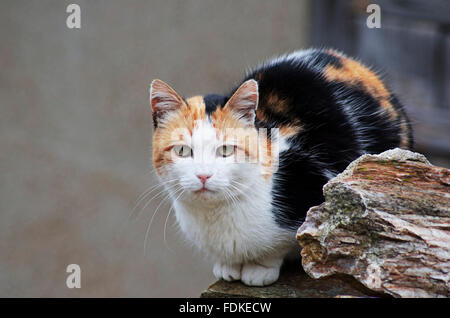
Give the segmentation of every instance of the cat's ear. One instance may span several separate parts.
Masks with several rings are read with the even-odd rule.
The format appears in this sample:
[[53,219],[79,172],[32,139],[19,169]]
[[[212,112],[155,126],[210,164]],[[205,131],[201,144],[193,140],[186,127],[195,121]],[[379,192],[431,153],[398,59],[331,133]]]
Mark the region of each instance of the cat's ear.
[[150,103],[152,110],[152,114],[155,128],[159,123],[163,123],[166,116],[172,112],[177,110],[185,104],[182,98],[167,84],[159,79],[152,80],[150,87]]
[[235,92],[228,101],[224,107],[224,109],[227,108],[234,112],[238,117],[239,115],[239,120],[243,120],[248,126],[253,126],[255,121],[256,111],[258,104],[258,85],[255,80],[251,79],[244,82]]

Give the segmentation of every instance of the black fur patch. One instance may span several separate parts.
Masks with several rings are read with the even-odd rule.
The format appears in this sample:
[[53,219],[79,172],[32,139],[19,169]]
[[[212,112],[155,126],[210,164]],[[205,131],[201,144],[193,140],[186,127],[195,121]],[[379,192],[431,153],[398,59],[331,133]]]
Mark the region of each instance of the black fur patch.
[[[377,153],[400,146],[400,119],[407,119],[404,110],[396,98],[392,98],[393,104],[400,117],[396,122],[385,114],[379,101],[361,88],[349,86],[339,82],[326,82],[323,72],[326,66],[332,65],[339,69],[342,65],[340,58],[324,50],[311,50],[307,53],[269,63],[255,70],[243,80],[254,79],[259,83],[259,98],[257,126],[267,128],[278,127],[296,122],[302,127],[299,134],[290,139],[291,149],[281,154],[279,168],[275,175],[273,191],[273,211],[278,224],[284,228],[298,229],[304,219],[309,208],[324,202],[322,188],[329,176],[343,171],[349,163],[364,153]],[[207,95],[204,100],[208,110],[212,111],[224,100],[218,95]],[[283,104],[282,110],[276,109],[270,101],[273,96],[290,102]],[[411,132],[408,137],[412,139]]]
[[225,98],[227,97],[216,94],[210,94],[203,96],[203,97],[205,105],[205,111],[207,115],[209,115],[214,112],[217,108],[219,106],[224,106],[228,98]]

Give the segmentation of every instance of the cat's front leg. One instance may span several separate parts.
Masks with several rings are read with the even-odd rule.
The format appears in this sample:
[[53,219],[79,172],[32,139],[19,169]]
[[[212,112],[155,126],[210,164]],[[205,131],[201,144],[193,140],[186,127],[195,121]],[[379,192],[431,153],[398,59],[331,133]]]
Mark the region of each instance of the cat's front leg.
[[227,281],[232,281],[239,280],[241,277],[241,271],[242,265],[240,264],[227,264],[219,262],[216,262],[213,268],[213,272],[214,276],[218,279],[223,279]]
[[250,262],[243,265],[241,275],[241,281],[245,284],[249,286],[265,286],[269,285],[273,283],[279,278],[280,268],[283,262],[283,257],[279,258],[269,258],[258,261]]

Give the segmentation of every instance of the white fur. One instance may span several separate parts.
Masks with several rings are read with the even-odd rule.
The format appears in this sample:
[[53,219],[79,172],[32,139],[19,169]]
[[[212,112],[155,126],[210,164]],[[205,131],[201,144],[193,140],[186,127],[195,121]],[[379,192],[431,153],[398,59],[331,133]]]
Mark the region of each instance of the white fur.
[[[216,157],[216,150],[223,142],[216,137],[216,131],[206,119],[205,121],[197,123],[189,142],[194,154],[193,158],[175,158],[174,163],[167,167],[161,176],[162,181],[176,179],[178,187],[166,186],[174,201],[174,210],[179,226],[189,241],[206,255],[214,260],[215,264],[213,272],[216,277],[228,280],[242,280],[246,285],[261,286],[270,284],[278,279],[280,267],[286,254],[296,246],[295,232],[281,228],[276,222],[272,210],[272,180],[263,177],[259,163],[233,163],[233,158]],[[194,193],[203,186],[196,174],[207,174],[212,176],[206,181],[206,187],[215,192]],[[283,141],[283,149],[287,148],[288,143]]]

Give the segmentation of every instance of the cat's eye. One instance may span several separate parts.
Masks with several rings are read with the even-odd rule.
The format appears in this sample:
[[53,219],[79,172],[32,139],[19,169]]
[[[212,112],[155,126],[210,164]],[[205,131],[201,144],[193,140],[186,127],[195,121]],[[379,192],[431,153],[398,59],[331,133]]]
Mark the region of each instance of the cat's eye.
[[189,146],[183,145],[175,145],[173,148],[173,150],[177,156],[186,158],[192,156],[192,150]]
[[224,157],[228,157],[235,153],[235,148],[237,148],[233,145],[223,145],[217,148],[217,156]]

